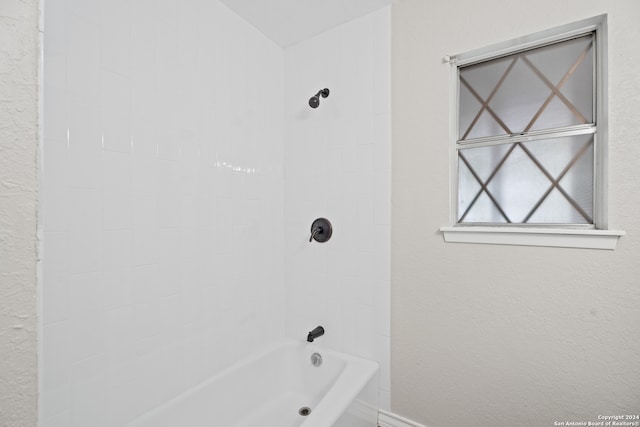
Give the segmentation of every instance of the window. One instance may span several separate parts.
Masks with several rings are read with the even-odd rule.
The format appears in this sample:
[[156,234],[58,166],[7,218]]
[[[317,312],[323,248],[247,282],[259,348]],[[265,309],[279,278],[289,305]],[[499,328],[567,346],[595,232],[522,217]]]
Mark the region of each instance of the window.
[[458,223],[547,224],[594,224],[593,214],[594,142],[597,132],[594,110],[594,33],[581,37],[459,68],[458,139],[457,143],[458,163]]
[[[606,118],[605,31],[606,15],[451,58],[455,98],[455,111],[452,115],[452,144],[455,151],[452,179],[452,222],[455,227],[444,227],[445,239],[448,231],[461,228],[465,231],[486,231],[486,227],[503,232],[517,227],[520,234],[539,234],[541,230],[574,230],[568,234],[585,235],[575,230],[598,232],[607,228],[606,205]],[[621,234],[614,231],[615,241]]]

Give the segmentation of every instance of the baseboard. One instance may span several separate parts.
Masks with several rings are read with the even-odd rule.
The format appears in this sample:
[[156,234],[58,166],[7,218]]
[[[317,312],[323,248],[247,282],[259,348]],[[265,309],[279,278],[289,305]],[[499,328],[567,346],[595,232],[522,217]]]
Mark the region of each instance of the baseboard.
[[395,414],[386,411],[380,410],[378,416],[378,426],[381,427],[428,427]]

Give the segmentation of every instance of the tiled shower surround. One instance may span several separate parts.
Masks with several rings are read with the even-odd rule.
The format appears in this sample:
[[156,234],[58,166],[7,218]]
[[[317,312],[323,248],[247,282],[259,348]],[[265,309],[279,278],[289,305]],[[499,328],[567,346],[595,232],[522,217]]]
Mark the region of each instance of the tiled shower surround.
[[[389,372],[390,325],[389,315],[390,289],[390,46],[390,14],[387,8],[324,33],[312,39],[289,48],[285,52],[285,180],[285,270],[286,330],[288,336],[300,338],[317,325],[323,325],[327,332],[319,341],[340,351],[380,361],[380,406],[388,410],[390,385]],[[333,235],[327,243],[308,243],[311,222],[317,217],[326,217],[333,224]],[[325,86],[332,92],[315,110],[308,107],[306,100]]]
[[[43,247],[41,287],[42,300],[41,427],[123,426],[130,420],[213,375],[266,343],[286,335],[304,340],[307,331],[322,323],[327,330],[322,345],[381,361],[380,389],[383,407],[388,403],[389,301],[389,202],[390,172],[389,97],[389,9],[384,9],[283,50],[216,0],[45,0],[42,202]],[[308,243],[311,220],[323,215],[334,223],[334,238],[325,244]],[[307,99],[324,86],[332,90],[316,111],[307,107]]]

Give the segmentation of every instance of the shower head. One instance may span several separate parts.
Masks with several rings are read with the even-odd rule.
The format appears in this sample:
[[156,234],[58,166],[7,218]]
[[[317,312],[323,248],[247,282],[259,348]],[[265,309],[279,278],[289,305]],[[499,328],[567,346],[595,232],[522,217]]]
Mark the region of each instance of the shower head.
[[330,92],[328,88],[326,88],[321,90],[316,94],[309,99],[309,106],[314,109],[318,107],[320,102],[320,97],[321,95],[323,99],[328,97]]

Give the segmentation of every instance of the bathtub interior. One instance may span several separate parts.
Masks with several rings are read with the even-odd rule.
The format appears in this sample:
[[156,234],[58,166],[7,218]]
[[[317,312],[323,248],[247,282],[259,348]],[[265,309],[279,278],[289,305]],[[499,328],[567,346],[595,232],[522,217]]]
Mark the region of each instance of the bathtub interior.
[[[331,427],[357,395],[361,400],[371,402],[372,398],[365,398],[377,387],[364,387],[377,370],[377,366],[374,362],[356,359],[310,344],[287,340],[272,346],[236,364],[227,370],[130,423],[127,427],[211,427],[215,425],[223,425],[229,427],[249,427],[259,425],[263,427]],[[312,365],[310,359],[313,352],[319,352],[323,357],[323,364],[317,368]],[[312,412],[307,416],[300,416],[299,408],[310,407]],[[357,405],[352,413],[356,415],[362,415],[362,405]],[[341,423],[344,427],[356,425],[345,421]],[[334,391],[339,384],[339,392]],[[335,396],[342,392],[345,396]]]
[[322,365],[318,367],[313,366],[310,361],[312,353],[324,351],[312,345],[289,344],[294,347],[296,351],[277,351],[272,357],[271,365],[280,367],[272,371],[277,373],[274,386],[273,393],[259,396],[252,396],[251,401],[256,403],[251,407],[247,407],[245,416],[241,412],[235,415],[241,419],[233,424],[230,420],[226,425],[236,427],[299,427],[305,420],[304,416],[299,413],[302,408],[310,408],[311,412],[308,416],[313,416],[313,410],[327,393],[348,364],[343,359],[325,353]]

